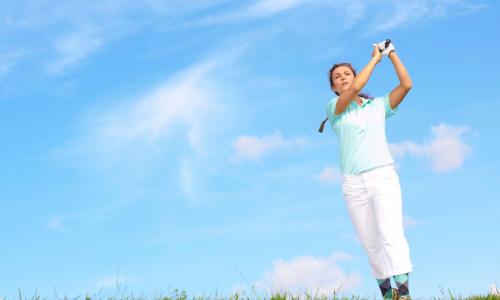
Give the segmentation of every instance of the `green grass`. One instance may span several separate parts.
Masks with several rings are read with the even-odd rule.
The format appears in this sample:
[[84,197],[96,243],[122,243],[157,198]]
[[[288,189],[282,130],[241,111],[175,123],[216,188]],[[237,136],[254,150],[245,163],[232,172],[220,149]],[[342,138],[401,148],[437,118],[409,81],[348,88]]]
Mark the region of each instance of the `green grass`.
[[[216,292],[209,295],[199,296],[189,296],[186,291],[182,290],[176,289],[164,295],[151,296],[143,295],[135,295],[123,289],[118,288],[113,295],[109,295],[101,291],[93,295],[80,296],[76,297],[61,296],[56,294],[51,297],[43,297],[36,294],[33,296],[28,297],[19,291],[18,295],[11,300],[48,300],[52,299],[63,300],[373,300],[380,299],[379,295],[375,297],[366,298],[358,296],[340,296],[335,294],[330,296],[321,296],[307,292],[296,293],[286,292],[281,292],[268,295],[266,294],[257,294],[254,288],[250,294],[241,291],[228,295],[220,295]],[[500,296],[486,295],[471,295],[469,296],[453,295],[449,290],[447,296],[441,289],[441,296],[433,297],[429,300],[500,300]],[[416,298],[413,300],[425,300],[421,298]],[[11,298],[0,298],[6,300]]]

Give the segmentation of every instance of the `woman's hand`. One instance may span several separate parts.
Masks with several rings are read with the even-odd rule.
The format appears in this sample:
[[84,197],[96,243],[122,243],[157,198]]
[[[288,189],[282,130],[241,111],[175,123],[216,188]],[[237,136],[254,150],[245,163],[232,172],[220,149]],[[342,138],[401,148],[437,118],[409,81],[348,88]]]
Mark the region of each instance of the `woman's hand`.
[[379,63],[381,61],[382,57],[382,55],[377,45],[374,45],[374,48],[372,52],[372,58],[376,60],[376,63]]

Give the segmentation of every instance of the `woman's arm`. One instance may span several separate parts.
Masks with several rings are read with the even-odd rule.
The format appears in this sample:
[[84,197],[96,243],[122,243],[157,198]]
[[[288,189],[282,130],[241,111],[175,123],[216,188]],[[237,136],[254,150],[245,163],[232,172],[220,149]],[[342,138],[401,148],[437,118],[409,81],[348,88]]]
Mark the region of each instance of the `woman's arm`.
[[355,78],[351,86],[346,90],[340,94],[336,104],[335,113],[336,115],[341,114],[358,95],[362,89],[368,81],[375,67],[381,60],[382,56],[377,46],[375,46],[372,54],[372,58],[369,62],[363,69]]
[[406,69],[400,60],[396,52],[397,51],[393,51],[389,54],[389,58],[393,65],[399,80],[400,84],[391,91],[389,95],[389,99],[391,108],[394,109],[400,104],[407,94],[412,87],[412,81]]

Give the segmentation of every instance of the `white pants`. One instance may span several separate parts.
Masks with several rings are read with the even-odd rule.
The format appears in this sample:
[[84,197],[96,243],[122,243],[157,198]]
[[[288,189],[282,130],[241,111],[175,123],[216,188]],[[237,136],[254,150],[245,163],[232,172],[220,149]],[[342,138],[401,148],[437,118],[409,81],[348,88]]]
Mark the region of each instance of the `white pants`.
[[392,276],[411,272],[413,268],[410,258],[409,247],[404,234],[401,190],[398,176],[392,164],[370,170],[359,175],[343,176],[342,192],[353,224],[364,248],[368,255],[374,277],[378,279],[384,279]]

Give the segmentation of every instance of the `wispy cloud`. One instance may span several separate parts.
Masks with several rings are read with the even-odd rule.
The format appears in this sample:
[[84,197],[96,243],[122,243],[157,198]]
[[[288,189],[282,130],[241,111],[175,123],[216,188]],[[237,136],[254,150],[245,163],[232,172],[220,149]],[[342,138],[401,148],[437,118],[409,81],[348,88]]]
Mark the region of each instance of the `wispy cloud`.
[[259,0],[251,4],[242,6],[236,9],[218,14],[208,15],[198,19],[188,22],[187,26],[208,26],[227,23],[272,16],[292,9],[311,1],[303,0]]
[[447,0],[443,1],[437,0],[408,0],[406,1],[389,1],[383,5],[385,9],[375,11],[375,15],[369,31],[371,33],[376,33],[385,32],[396,28],[401,29],[415,24],[424,23],[431,20],[452,15],[457,15],[472,13],[487,6],[482,3],[473,3],[463,0]]
[[21,58],[25,56],[26,55],[24,51],[18,50],[12,50],[14,51],[6,52],[0,52],[0,76],[6,75],[7,74],[20,62]]
[[321,257],[307,256],[297,257],[287,261],[280,259],[275,260],[271,269],[264,274],[263,278],[256,282],[255,286],[259,289],[264,289],[270,292],[285,291],[295,293],[308,292],[319,296],[324,295],[331,295],[340,291],[344,292],[357,287],[361,285],[362,280],[359,272],[352,272],[348,274],[339,266],[339,262],[352,260],[352,257],[347,253],[334,252],[328,257]]
[[235,154],[232,158],[233,161],[243,159],[247,159],[255,161],[259,161],[265,154],[272,151],[276,151],[281,149],[304,146],[306,142],[305,138],[301,137],[297,137],[288,139],[283,138],[281,132],[277,131],[274,134],[260,137],[254,136],[247,136],[245,135],[238,137],[234,143]]
[[51,73],[60,74],[68,68],[81,61],[95,52],[104,44],[104,40],[102,36],[90,31],[83,31],[81,32],[75,32],[68,36],[61,38],[55,42],[56,59],[47,65],[47,70]]
[[[417,0],[401,1],[389,0],[382,3],[366,1],[338,0],[331,1],[321,0],[259,0],[254,3],[233,8],[216,14],[206,15],[187,22],[189,26],[209,26],[264,18],[268,18],[303,8],[310,9],[321,9],[321,12],[333,12],[337,17],[332,20],[332,26],[342,30],[348,29],[358,22],[362,22],[367,25],[366,32],[371,35],[396,29],[403,29],[409,26],[444,17],[472,13],[487,6],[483,3],[472,2],[465,0],[447,0],[443,1],[433,0]],[[366,22],[367,18],[371,21]]]
[[288,10],[295,8],[302,4],[309,2],[310,3],[314,1],[300,0],[260,0],[244,9],[241,13],[243,15],[259,17],[272,15]]
[[432,139],[420,144],[412,141],[404,141],[400,143],[393,144],[389,144],[389,148],[393,156],[397,158],[406,156],[408,154],[417,157],[422,157],[429,160],[433,170],[437,172],[446,172],[458,169],[462,166],[465,160],[470,154],[472,150],[471,146],[464,140],[464,135],[471,130],[467,127],[457,127],[443,123],[431,128]]
[[336,184],[341,182],[342,180],[342,175],[340,169],[336,167],[332,166],[326,166],[319,174],[315,176],[317,180],[318,180],[323,183],[332,184]]
[[123,161],[124,158],[131,159],[130,155],[135,152],[152,154],[157,147],[158,143],[169,136],[177,128],[184,128],[186,133],[184,137],[193,151],[203,151],[202,143],[204,123],[213,114],[217,107],[216,100],[216,92],[207,79],[207,75],[213,67],[212,61],[206,61],[173,76],[164,83],[134,100],[130,101],[120,101],[117,105],[103,111],[91,114],[87,117],[83,129],[83,133],[63,148],[61,155],[76,159],[88,159],[95,160],[112,165]]
[[65,229],[65,227],[60,217],[55,216],[51,216],[51,217],[46,218],[44,222],[44,226],[49,229],[55,231],[61,231]]
[[290,12],[304,8],[322,9],[322,11],[330,11],[342,16],[342,22],[335,21],[335,26],[340,26],[343,28],[348,28],[356,21],[361,19],[370,4],[364,1],[340,0],[329,1],[321,0],[258,0],[253,3],[240,6],[234,9],[217,14],[209,15],[191,23],[191,25],[203,25],[207,26],[211,25],[235,22],[249,20],[267,18]]
[[[0,23],[8,33],[7,37],[21,34],[28,37],[34,37],[35,33],[42,29],[51,33],[47,35],[39,35],[26,41],[24,48],[31,49],[30,58],[42,63],[50,74],[60,75],[86,59],[97,53],[110,42],[135,33],[149,26],[167,27],[172,30],[183,29],[187,26],[210,26],[216,24],[227,24],[247,20],[258,20],[277,17],[297,10],[309,20],[313,14],[322,25],[328,18],[333,20],[327,24],[333,29],[345,30],[362,21],[367,27],[370,34],[374,34],[425,22],[434,19],[454,15],[474,12],[485,7],[482,3],[474,3],[464,0],[386,1],[382,6],[375,2],[338,0],[333,1],[319,0],[260,0],[240,5],[220,5],[231,2],[226,0],[196,1],[154,1],[150,0],[134,1],[118,1],[110,0],[97,3],[87,2],[58,1],[42,0],[23,5],[13,5],[5,4],[0,14]],[[0,74],[5,73],[12,65],[3,63],[0,67]],[[18,51],[20,46],[13,42],[13,46],[9,46],[9,51]],[[288,20],[280,25],[291,26]],[[212,7],[218,7],[217,11],[208,10]],[[367,18],[374,21],[365,22]]]
[[[110,42],[135,33],[152,24],[166,22],[171,19],[188,15],[201,9],[205,9],[223,2],[223,0],[200,1],[192,0],[185,1],[129,0],[118,1],[114,0],[106,0],[97,2],[49,0],[41,0],[18,4],[3,1],[0,13],[0,24],[7,40],[11,37],[23,36],[23,42],[5,43],[8,51],[19,51],[19,49],[30,49],[30,59],[34,58],[36,62],[42,62],[42,65],[49,74],[62,75],[69,69],[96,53]],[[3,62],[0,66],[0,75],[8,69],[8,65]]]
[[404,215],[403,219],[403,223],[405,228],[415,227],[415,226],[423,224],[423,221],[415,219],[416,218],[406,215]]
[[164,82],[130,97],[111,101],[104,107],[95,107],[84,116],[78,127],[79,132],[52,153],[56,160],[65,162],[87,172],[97,171],[128,177],[145,176],[156,170],[172,180],[178,180],[176,187],[190,200],[203,193],[196,193],[203,189],[205,178],[203,169],[213,168],[217,163],[215,156],[219,155],[220,144],[215,136],[227,129],[235,114],[232,106],[226,102],[228,83],[222,83],[225,69],[234,63],[245,49],[244,47],[227,48],[186,69],[168,77]]
[[119,271],[116,272],[118,273],[114,276],[110,276],[99,279],[95,284],[95,287],[99,289],[104,289],[113,288],[117,290],[119,290],[123,288],[128,284],[130,280],[126,277],[120,276]]

